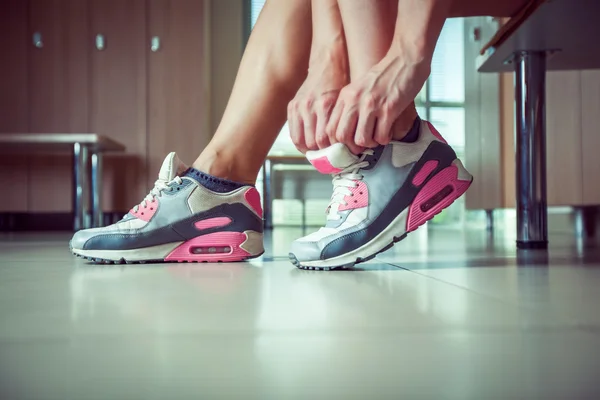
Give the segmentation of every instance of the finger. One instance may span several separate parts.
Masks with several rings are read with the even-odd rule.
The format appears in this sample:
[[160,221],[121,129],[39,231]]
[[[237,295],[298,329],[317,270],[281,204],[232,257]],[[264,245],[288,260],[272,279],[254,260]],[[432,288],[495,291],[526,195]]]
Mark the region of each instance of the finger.
[[302,114],[302,118],[304,127],[304,139],[307,150],[319,150],[317,145],[315,136],[316,122],[316,115],[309,111],[307,111]]
[[303,153],[307,152],[306,144],[304,138],[304,125],[302,120],[298,114],[294,112],[292,112],[288,122],[289,123],[290,135],[292,141],[298,150]]
[[392,130],[393,120],[389,116],[389,114],[384,114],[377,117],[377,122],[374,133],[374,141],[381,145],[386,145],[390,143],[392,134]]
[[355,145],[366,148],[373,148],[378,146],[378,143],[374,139],[374,131],[375,127],[376,119],[375,113],[371,112],[372,113],[361,113],[359,117],[355,134],[354,139]]
[[337,143],[338,141],[336,137],[336,134],[344,108],[344,105],[342,101],[338,101],[334,107],[332,111],[328,122],[327,122],[325,130],[331,144]]
[[296,104],[294,100],[293,100],[288,103],[287,112],[287,119],[288,127],[290,135],[290,138],[296,147],[300,150],[298,147],[300,143],[299,131],[296,119],[296,111],[295,113]]
[[330,146],[331,144],[330,140],[325,130],[325,127],[327,122],[327,118],[322,115],[318,116],[317,117],[316,140],[318,148],[322,149]]
[[335,104],[335,100],[330,102],[324,102],[317,107],[317,111],[316,138],[317,146],[321,149],[328,147],[332,144],[331,143],[326,131],[326,127],[329,120],[331,116],[332,111]]
[[363,152],[364,148],[356,145],[354,139],[356,129],[358,121],[358,114],[355,110],[351,110],[345,107],[339,122],[336,132],[336,137],[337,141],[342,143],[346,145],[350,150],[352,152],[356,154]]

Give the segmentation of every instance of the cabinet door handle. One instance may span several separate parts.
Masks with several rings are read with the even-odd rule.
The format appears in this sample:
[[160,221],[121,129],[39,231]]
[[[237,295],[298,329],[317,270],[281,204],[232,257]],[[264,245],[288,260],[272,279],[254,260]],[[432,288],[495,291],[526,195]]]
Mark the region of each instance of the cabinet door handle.
[[156,36],[153,36],[151,39],[151,47],[150,47],[152,52],[156,52],[160,50],[161,45],[160,41],[160,37]]
[[473,28],[471,36],[471,40],[474,42],[478,42],[481,41],[482,35],[481,27],[478,26],[478,27]]
[[95,39],[96,45],[97,50],[101,51],[105,49],[105,39],[104,35],[100,34],[97,34]]
[[42,34],[39,32],[35,32],[33,35],[33,43],[36,48],[43,48],[43,43]]

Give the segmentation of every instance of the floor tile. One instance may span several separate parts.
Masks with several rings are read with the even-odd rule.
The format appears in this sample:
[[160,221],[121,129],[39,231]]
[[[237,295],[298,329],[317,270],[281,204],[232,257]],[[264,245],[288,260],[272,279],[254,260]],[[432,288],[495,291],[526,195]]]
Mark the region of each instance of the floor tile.
[[322,272],[297,270],[286,259],[287,246],[303,232],[297,229],[277,229],[268,235],[266,255],[250,263],[96,266],[68,254],[68,235],[0,235],[0,392],[4,398],[51,399],[144,399],[187,398],[228,399],[385,398],[478,399],[591,398],[600,392],[597,374],[600,364],[596,351],[600,346],[600,322],[597,314],[599,269],[596,246],[582,247],[565,238],[544,257],[521,257],[502,236],[487,237],[479,231],[419,230],[377,259],[351,270]]
[[595,242],[580,243],[567,235],[551,236],[549,251],[518,251],[512,246],[503,243],[494,238],[473,237],[472,233],[458,235],[443,230],[430,232],[427,236],[428,245],[426,250],[418,246],[403,248],[400,243],[394,252],[382,254],[378,259],[420,274],[470,290],[479,294],[531,310],[538,319],[559,319],[566,324],[600,327],[600,316],[596,304],[600,303],[600,258],[600,249]]

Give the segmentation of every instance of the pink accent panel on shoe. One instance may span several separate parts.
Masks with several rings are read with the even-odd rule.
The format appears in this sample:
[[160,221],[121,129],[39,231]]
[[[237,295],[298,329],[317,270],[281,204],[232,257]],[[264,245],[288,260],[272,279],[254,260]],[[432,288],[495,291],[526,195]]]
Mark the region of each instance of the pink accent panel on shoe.
[[[450,205],[466,191],[470,185],[471,181],[458,180],[458,167],[455,165],[451,165],[438,173],[420,190],[410,207],[407,220],[407,232],[413,231]],[[428,208],[429,203],[435,204]],[[441,197],[438,199],[434,198],[437,196]]]
[[[184,242],[171,252],[164,261],[190,262],[215,262],[219,261],[226,262],[232,262],[244,260],[252,255],[240,247],[247,239],[246,233],[238,232],[217,232],[211,234],[203,235]],[[193,250],[199,248],[204,250],[212,248],[218,249],[229,248],[229,252],[215,253],[206,252],[197,253]]]
[[311,160],[309,160],[311,163],[320,173],[325,174],[330,174],[337,173],[341,172],[341,169],[334,167],[326,156],[324,156]]
[[442,142],[447,144],[447,142],[442,136],[436,129],[429,121],[425,121],[427,124],[432,134]]
[[341,211],[351,209],[356,209],[368,206],[369,202],[369,196],[368,189],[364,181],[354,181],[357,183],[357,187],[348,188],[352,193],[352,195],[347,195],[343,198],[347,204],[339,207],[338,210]]
[[130,214],[138,218],[147,222],[153,217],[156,212],[158,208],[158,201],[155,197],[151,202],[148,202],[145,206],[140,204],[136,213],[133,208],[129,211]]
[[250,189],[246,191],[244,195],[245,199],[252,208],[258,215],[261,219],[263,216],[263,211],[262,209],[260,195],[256,188],[250,188]]
[[414,177],[412,182],[414,186],[418,186],[422,185],[425,181],[436,168],[440,162],[436,160],[430,160],[425,163],[421,169]]
[[211,218],[204,220],[199,221],[194,224],[194,225],[197,229],[202,230],[213,228],[227,226],[230,222],[231,224],[231,219],[227,217],[214,217],[216,218]]

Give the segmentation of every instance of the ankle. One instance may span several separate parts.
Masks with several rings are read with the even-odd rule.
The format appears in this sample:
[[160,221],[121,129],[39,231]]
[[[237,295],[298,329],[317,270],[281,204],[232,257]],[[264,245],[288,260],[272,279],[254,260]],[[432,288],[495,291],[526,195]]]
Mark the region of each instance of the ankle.
[[235,156],[232,155],[225,151],[218,150],[207,147],[200,155],[192,165],[192,167],[213,176],[231,181],[247,184],[254,184],[256,179],[256,174],[252,176],[247,172],[251,169],[249,168],[242,168],[238,163]]

